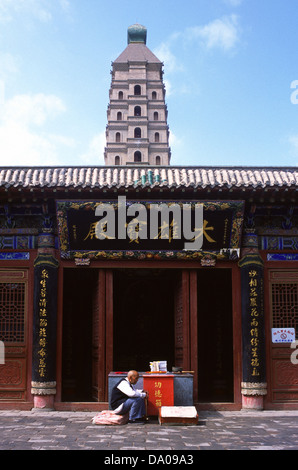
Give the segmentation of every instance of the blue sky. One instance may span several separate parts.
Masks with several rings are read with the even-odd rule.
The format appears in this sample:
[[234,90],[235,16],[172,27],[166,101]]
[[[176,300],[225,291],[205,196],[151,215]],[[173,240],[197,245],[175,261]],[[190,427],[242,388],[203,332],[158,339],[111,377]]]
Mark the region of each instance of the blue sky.
[[103,152],[109,95],[111,62],[127,47],[127,27],[137,22],[147,27],[147,46],[163,61],[173,165],[294,166],[298,165],[298,49],[297,0],[166,0],[114,0],[110,2],[103,0],[0,0],[0,165],[103,165]]

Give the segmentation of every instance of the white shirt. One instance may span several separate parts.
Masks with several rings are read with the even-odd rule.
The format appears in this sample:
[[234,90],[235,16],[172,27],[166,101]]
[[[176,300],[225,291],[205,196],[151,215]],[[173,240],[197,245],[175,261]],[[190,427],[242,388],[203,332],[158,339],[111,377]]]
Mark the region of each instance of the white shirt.
[[[117,387],[117,388],[130,398],[136,397],[140,397],[144,398],[146,397],[146,393],[139,389],[136,389],[132,383],[131,385],[127,378],[126,378],[120,382]],[[113,411],[118,414],[121,410],[123,406],[123,404],[121,404],[118,408]]]

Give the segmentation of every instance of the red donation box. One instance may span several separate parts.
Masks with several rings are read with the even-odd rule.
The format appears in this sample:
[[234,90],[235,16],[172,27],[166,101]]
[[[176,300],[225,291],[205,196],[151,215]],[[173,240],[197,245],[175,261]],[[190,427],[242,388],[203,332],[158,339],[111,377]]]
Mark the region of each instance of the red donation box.
[[161,406],[174,406],[174,375],[158,373],[154,374],[150,373],[151,374],[143,374],[143,389],[149,392],[149,395],[147,409],[147,413],[149,416],[158,415]]

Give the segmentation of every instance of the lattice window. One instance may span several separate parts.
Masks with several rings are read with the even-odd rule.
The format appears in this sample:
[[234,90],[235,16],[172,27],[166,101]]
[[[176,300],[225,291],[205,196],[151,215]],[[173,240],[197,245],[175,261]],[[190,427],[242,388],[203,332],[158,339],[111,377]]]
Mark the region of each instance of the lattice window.
[[295,332],[297,337],[298,329],[298,283],[272,283],[271,287],[272,297],[272,328],[295,328]]
[[25,283],[10,283],[0,282],[0,341],[19,343],[24,342],[25,338]]

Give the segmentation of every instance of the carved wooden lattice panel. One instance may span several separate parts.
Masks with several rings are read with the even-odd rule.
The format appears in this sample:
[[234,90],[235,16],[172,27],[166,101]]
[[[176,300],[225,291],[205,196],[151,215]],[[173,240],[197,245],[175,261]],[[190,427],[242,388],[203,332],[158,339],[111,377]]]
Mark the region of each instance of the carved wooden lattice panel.
[[271,288],[272,321],[272,328],[295,328],[296,336],[297,338],[298,324],[298,282],[279,282],[277,283],[272,283]]
[[26,399],[27,361],[27,307],[28,297],[27,293],[28,285],[28,271],[24,270],[16,270],[4,269],[0,271],[0,341],[4,342],[5,350],[5,363],[0,365],[0,401],[22,401]]
[[25,284],[23,283],[0,282],[0,340],[6,343],[10,342],[17,343],[23,343],[25,339],[24,335],[25,331]]
[[[275,270],[269,272],[270,287],[271,328],[295,328],[296,340],[298,337],[298,270]],[[289,343],[271,343],[271,399],[273,403],[298,403],[298,397],[297,365],[294,365],[291,360],[291,356],[292,350]]]

